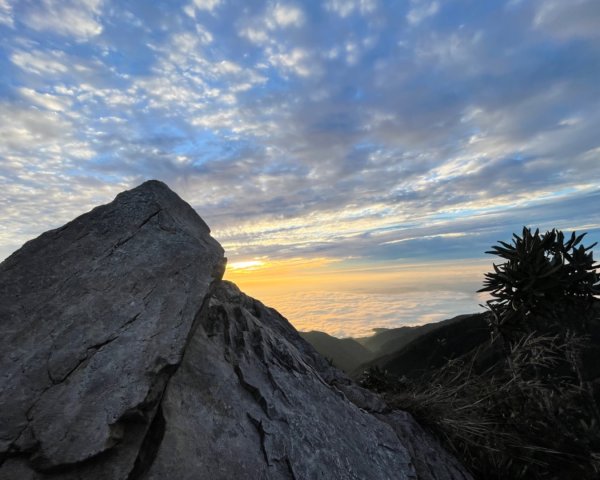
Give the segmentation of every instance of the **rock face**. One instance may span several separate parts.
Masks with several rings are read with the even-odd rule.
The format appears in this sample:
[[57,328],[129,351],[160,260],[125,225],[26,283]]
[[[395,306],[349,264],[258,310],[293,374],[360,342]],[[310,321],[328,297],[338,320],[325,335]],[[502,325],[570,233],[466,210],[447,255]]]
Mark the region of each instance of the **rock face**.
[[152,181],[119,195],[115,200],[29,242],[0,265],[0,479],[229,479],[233,478],[312,479],[470,479],[460,465],[404,414],[389,411],[378,397],[357,387],[342,373],[332,368],[277,312],[242,294],[233,284],[221,281],[225,263],[222,249],[196,212],[161,182]]

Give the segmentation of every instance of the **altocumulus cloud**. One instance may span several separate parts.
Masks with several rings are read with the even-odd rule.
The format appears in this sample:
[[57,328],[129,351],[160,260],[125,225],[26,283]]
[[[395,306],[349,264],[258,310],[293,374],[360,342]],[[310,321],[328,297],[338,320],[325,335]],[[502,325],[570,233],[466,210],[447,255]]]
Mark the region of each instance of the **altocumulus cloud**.
[[379,261],[479,257],[489,244],[525,224],[587,229],[598,239],[600,216],[598,209],[600,170],[600,47],[600,11],[597,0],[443,1],[328,0],[324,2],[207,0],[118,2],[114,0],[0,0],[0,257],[4,257],[30,237],[63,222],[147,178],[161,178],[197,207],[233,260],[321,256]]

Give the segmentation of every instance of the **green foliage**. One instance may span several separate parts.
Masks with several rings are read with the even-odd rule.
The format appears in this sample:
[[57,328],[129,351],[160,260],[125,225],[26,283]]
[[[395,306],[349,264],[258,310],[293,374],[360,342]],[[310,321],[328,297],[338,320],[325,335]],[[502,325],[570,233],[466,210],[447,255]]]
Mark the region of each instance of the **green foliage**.
[[489,292],[493,298],[487,303],[494,316],[496,329],[507,338],[517,338],[521,335],[534,330],[556,332],[562,329],[569,328],[579,331],[585,330],[586,321],[595,296],[600,294],[600,278],[596,271],[598,265],[594,263],[592,249],[596,244],[585,246],[581,244],[586,233],[577,236],[574,231],[567,241],[563,232],[554,229],[541,235],[537,229],[533,234],[529,228],[523,227],[522,237],[514,234],[511,244],[501,241],[487,253],[499,256],[504,262],[493,266],[494,271],[486,274],[483,288],[478,292]]

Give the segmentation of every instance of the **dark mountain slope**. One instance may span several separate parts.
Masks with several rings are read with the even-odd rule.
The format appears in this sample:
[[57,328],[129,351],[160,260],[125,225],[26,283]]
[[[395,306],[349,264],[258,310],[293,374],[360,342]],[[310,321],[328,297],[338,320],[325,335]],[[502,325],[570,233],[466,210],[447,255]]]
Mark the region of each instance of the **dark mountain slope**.
[[300,332],[300,335],[307,341],[323,356],[331,360],[334,366],[346,372],[351,372],[360,365],[370,360],[373,356],[371,352],[355,340],[351,338],[338,339],[323,332],[314,331],[308,332]]
[[358,377],[366,368],[377,367],[393,375],[402,376],[416,377],[425,372],[441,367],[450,359],[459,357],[484,344],[490,340],[490,332],[487,319],[487,313],[460,316],[446,322],[442,322],[428,332],[423,333],[394,353],[378,357],[373,360],[362,365],[352,373]]
[[391,329],[377,329],[375,334],[369,337],[356,338],[355,340],[372,352],[375,356],[379,357],[393,353],[398,351],[420,336],[426,333],[431,332],[446,325],[458,322],[470,315],[460,315],[456,317],[438,322],[415,326],[407,326]]

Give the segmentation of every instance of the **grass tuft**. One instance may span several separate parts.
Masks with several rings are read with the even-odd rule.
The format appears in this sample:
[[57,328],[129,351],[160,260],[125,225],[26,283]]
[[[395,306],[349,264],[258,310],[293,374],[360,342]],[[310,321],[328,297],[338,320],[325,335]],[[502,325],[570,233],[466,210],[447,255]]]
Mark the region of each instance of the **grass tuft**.
[[[600,467],[600,436],[598,425],[598,409],[590,389],[581,376],[581,352],[586,348],[587,338],[570,334],[562,335],[543,335],[531,333],[508,345],[500,345],[498,338],[494,344],[480,348],[465,358],[452,360],[443,367],[417,380],[388,378],[383,371],[368,371],[363,380],[364,386],[383,392],[392,407],[408,411],[422,424],[430,429],[472,472],[477,479],[550,479],[577,478],[581,480],[598,478]],[[481,366],[489,363],[490,350],[495,360],[488,368]]]

